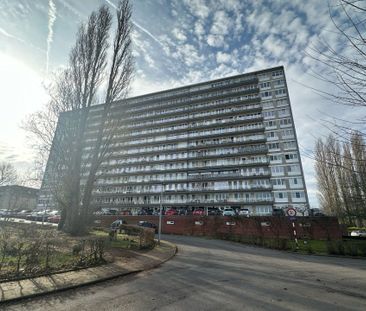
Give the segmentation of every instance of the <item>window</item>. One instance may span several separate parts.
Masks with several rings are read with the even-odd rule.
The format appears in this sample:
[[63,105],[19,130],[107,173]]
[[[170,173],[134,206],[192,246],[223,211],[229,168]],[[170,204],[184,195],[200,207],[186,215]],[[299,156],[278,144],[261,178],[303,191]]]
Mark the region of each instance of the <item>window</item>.
[[271,143],[269,144],[268,145],[268,146],[270,150],[273,149],[279,149],[279,143]]
[[277,178],[271,180],[272,184],[272,185],[276,186],[280,186],[285,185],[285,179]]
[[271,87],[271,83],[269,82],[263,82],[261,83],[260,84],[260,88],[270,88]]
[[280,161],[281,159],[281,155],[271,155],[270,157],[270,161]]
[[296,160],[298,159],[298,155],[295,153],[291,153],[293,154],[285,154],[285,159],[288,160]]
[[282,70],[280,70],[272,72],[272,77],[282,76],[283,75]]
[[288,142],[284,142],[284,149],[292,149],[296,148],[296,144],[295,141],[286,141]]
[[266,92],[261,92],[260,95],[262,98],[268,97],[272,96],[272,92],[270,91],[264,91]]
[[285,95],[286,94],[286,90],[284,89],[277,89],[279,90],[275,90],[275,94],[276,96]]
[[280,99],[282,100],[278,100],[276,101],[277,107],[283,106],[287,106],[288,104],[288,103],[287,99]]
[[282,166],[275,166],[271,167],[271,170],[272,174],[280,174],[284,172],[284,167]]
[[300,170],[300,166],[298,165],[291,165],[289,166],[288,167],[288,172],[299,172]]

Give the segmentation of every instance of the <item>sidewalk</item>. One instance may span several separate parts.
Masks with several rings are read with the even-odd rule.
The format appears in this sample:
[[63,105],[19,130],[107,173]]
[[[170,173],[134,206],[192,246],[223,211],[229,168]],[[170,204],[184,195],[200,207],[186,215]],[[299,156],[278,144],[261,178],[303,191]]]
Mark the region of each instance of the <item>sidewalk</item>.
[[160,245],[149,251],[144,252],[134,251],[129,251],[133,255],[133,260],[129,260],[124,257],[120,259],[116,258],[115,262],[106,265],[74,271],[54,274],[48,276],[38,277],[16,281],[12,281],[0,283],[0,303],[12,301],[31,297],[53,292],[69,289],[91,284],[129,274],[139,272],[153,268],[159,265],[173,257],[177,250],[176,246],[163,240]]

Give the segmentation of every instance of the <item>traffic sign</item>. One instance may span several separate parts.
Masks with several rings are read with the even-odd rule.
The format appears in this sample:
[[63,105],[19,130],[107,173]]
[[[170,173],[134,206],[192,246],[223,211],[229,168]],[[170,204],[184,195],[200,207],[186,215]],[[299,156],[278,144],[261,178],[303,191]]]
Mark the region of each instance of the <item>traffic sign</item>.
[[297,213],[295,209],[293,208],[288,208],[286,212],[288,216],[293,217],[295,217]]

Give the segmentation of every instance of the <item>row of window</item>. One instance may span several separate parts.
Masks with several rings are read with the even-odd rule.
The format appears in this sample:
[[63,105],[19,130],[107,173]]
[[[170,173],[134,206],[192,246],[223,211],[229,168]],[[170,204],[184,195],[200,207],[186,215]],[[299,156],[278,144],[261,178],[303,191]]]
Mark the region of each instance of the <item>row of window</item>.
[[[179,146],[183,147],[194,147],[199,146],[214,145],[232,143],[240,143],[261,140],[265,139],[265,136],[261,134],[246,135],[242,135],[225,137],[217,138],[208,138],[199,140],[187,141],[182,142],[177,144],[179,149]],[[126,148],[130,146],[132,147],[138,144],[145,144],[151,142],[146,140],[134,140],[136,141],[131,141],[120,143],[110,144],[108,148]],[[164,150],[167,145],[163,144],[158,146],[160,150]],[[86,150],[92,150],[94,147],[88,146],[83,149]],[[166,141],[164,138],[160,140],[155,140],[155,142],[161,141],[162,143]],[[146,146],[141,148],[147,148]],[[133,150],[132,148],[128,151]]]
[[[210,84],[206,84],[198,86],[193,86],[178,90],[174,90],[163,93],[152,95],[145,96],[137,98],[133,98],[128,100],[128,104],[140,103],[146,101],[155,99],[159,99],[159,100],[164,98],[178,95],[182,95],[187,98],[186,94],[192,92],[214,88],[226,85],[234,84],[251,80],[255,78],[255,76],[244,76],[242,77],[234,78],[223,81],[215,82]],[[173,104],[182,103],[182,99],[180,98],[165,102],[169,104]],[[189,97],[192,100],[199,98],[200,94],[196,95],[189,95]],[[138,107],[134,107],[129,111],[135,111],[133,112],[139,111]],[[258,85],[247,85],[251,88],[256,88]],[[143,105],[146,106],[153,107],[158,105]]]
[[278,189],[279,188],[283,188],[287,187],[287,181],[290,187],[291,188],[298,187],[302,187],[303,185],[302,179],[297,177],[293,178],[273,178],[272,177],[271,182],[274,188]]
[[[170,203],[168,204],[206,203],[251,203],[267,201],[273,201],[271,192],[257,192],[255,193],[231,193],[209,194],[192,194],[184,195],[186,194],[179,195],[173,194],[169,195],[163,194],[161,202],[165,204]],[[135,195],[137,196],[126,196],[104,197],[96,197],[94,200],[95,203],[104,204],[108,203],[123,204],[160,204],[160,195],[149,195],[141,196]]]
[[285,84],[285,80],[283,79],[275,79],[277,80],[268,81],[259,83],[260,90],[261,89],[266,89],[274,87],[274,88],[282,86],[286,85]]
[[[126,166],[110,168],[104,168],[100,174],[120,174],[125,173],[144,172],[148,173],[152,171],[177,170],[199,168],[206,168],[220,166],[224,166],[242,165],[249,164],[239,158],[240,159],[231,158],[233,159],[218,159],[202,161],[189,161],[170,163],[151,164],[147,165]],[[251,171],[255,171],[255,168],[250,168]],[[255,167],[259,169],[261,167]]]
[[262,100],[261,103],[264,110],[265,110],[276,107],[284,107],[289,106],[289,103],[287,99],[285,98],[281,99],[275,100]]
[[297,147],[296,141],[292,140],[290,141],[278,142],[268,143],[267,145],[269,149],[270,152],[276,151],[280,151],[282,146],[282,150],[296,149]]
[[301,173],[301,169],[299,164],[295,164],[291,165],[279,165],[273,166],[271,167],[271,171],[272,175],[282,175],[286,173],[286,172],[290,174],[299,174]]
[[[141,127],[146,128],[150,126],[160,125],[166,123],[181,121],[186,123],[188,120],[191,124],[194,119],[198,118],[207,117],[231,113],[248,111],[254,109],[262,107],[260,104],[255,104],[247,105],[243,104],[243,105],[232,107],[219,108],[214,110],[206,110],[202,112],[180,115],[176,115],[168,117],[162,118],[158,118],[150,120],[137,122],[129,122],[129,119],[125,120],[128,122],[121,122],[124,120],[120,120],[122,126],[119,126],[119,130],[130,129],[137,127]],[[92,134],[97,132],[93,127],[99,126],[100,122],[88,123],[88,133]],[[236,120],[245,120],[244,117],[249,116],[248,114],[243,116],[236,116],[241,118]],[[260,112],[256,118],[261,117]]]
[[160,193],[161,191],[165,192],[174,191],[205,191],[240,190],[263,189],[271,189],[271,184],[269,179],[259,179],[250,181],[246,180],[240,181],[226,181],[204,182],[178,183],[163,185],[158,184],[148,185],[131,185],[110,187],[97,187],[94,192],[98,194],[99,193],[115,193],[124,194],[133,192],[134,193],[153,192]]
[[[239,132],[247,130],[259,129],[263,129],[263,123],[250,123],[252,124],[217,128],[204,130],[200,131],[189,131],[188,133],[174,134],[163,135],[147,138],[145,138],[138,140],[135,139],[134,142],[151,142],[165,140],[171,140],[178,139],[195,137],[199,136],[218,135],[228,133]],[[117,135],[115,137],[116,140],[121,139],[125,137],[129,137],[141,134],[138,132],[134,132],[133,134]],[[248,119],[248,116],[237,116],[236,120],[244,119]],[[97,139],[95,138],[91,139],[86,140],[88,141],[93,141]]]
[[233,177],[257,177],[266,176],[270,174],[270,172],[267,167],[256,167],[254,168],[249,168],[233,169],[231,170],[225,169],[218,171],[205,172],[197,173],[178,172],[172,173],[162,173],[148,174],[148,173],[141,175],[121,176],[107,177],[106,174],[103,175],[97,179],[96,184],[100,185],[115,184],[139,182],[161,182],[179,180],[205,179],[209,179]]
[[[255,88],[255,86],[241,86],[239,87],[226,90],[217,91],[209,93],[200,94],[195,96],[195,99],[208,99],[212,97],[214,97],[228,95],[245,91],[252,88]],[[154,111],[150,111],[146,113],[142,113],[134,115],[122,120],[128,120],[139,119],[154,116],[163,115],[169,113],[173,113],[175,112],[170,109],[164,109],[166,110]],[[241,96],[242,100],[258,98],[258,94],[250,94]],[[181,99],[182,102],[192,101],[193,99],[189,97],[185,97]]]
[[299,159],[298,154],[296,153],[287,153],[283,154],[274,154],[269,156],[270,161],[273,162],[282,162],[282,160],[289,161],[295,161]]
[[286,89],[282,88],[284,89],[277,89],[273,91],[266,91],[260,92],[260,97],[263,98],[272,97],[273,95],[278,96],[283,96],[287,94],[287,93]]
[[283,76],[283,71],[282,70],[278,70],[274,71],[257,74],[259,81],[263,81],[268,79],[275,78]]
[[[165,144],[150,146],[144,146],[120,150],[114,153],[111,157],[116,156],[118,157],[123,156],[130,156],[138,154],[156,152],[162,153],[171,151],[178,152],[182,149],[187,149],[187,142],[180,142],[178,143]],[[268,149],[265,144],[257,144],[255,145],[226,147],[205,149],[210,151],[210,155],[219,155],[223,154],[246,153],[266,153]],[[192,149],[192,155],[200,156],[199,149],[196,154]],[[87,160],[89,156],[85,153],[86,154],[82,157]]]
[[263,123],[266,129],[274,128],[281,127],[287,127],[292,125],[292,119],[290,118],[285,118],[283,119],[274,120],[264,121]]
[[290,113],[290,109],[288,108],[281,108],[283,109],[279,109],[267,111],[263,111],[262,114],[264,119],[269,119],[278,117],[279,118],[288,116],[292,115]]
[[[193,152],[184,152],[177,154],[169,154],[157,155],[145,156],[147,157],[142,156],[135,158],[127,158],[116,160],[110,160],[107,165],[105,162],[104,166],[113,165],[129,165],[134,163],[145,162],[156,162],[178,160],[182,160],[186,161],[188,158],[193,157]],[[215,160],[211,160],[211,164],[215,162],[220,164],[228,162],[234,164],[249,164],[268,163],[268,158],[264,155],[262,156],[255,156],[231,158],[225,159],[227,162],[218,160],[220,159]],[[197,155],[203,157],[206,153],[201,152]],[[207,163],[206,161],[202,163]]]
[[269,141],[278,140],[280,139],[295,138],[293,129],[284,129],[286,130],[282,130],[272,131],[266,132],[266,136],[268,140]]
[[291,197],[293,199],[305,199],[305,192],[303,191],[297,191],[293,192],[289,192],[291,193],[285,192],[274,192],[274,196],[276,202],[277,199],[283,200],[281,199],[285,200]]
[[[237,122],[238,121],[247,119],[247,115],[236,115],[238,116],[233,116],[225,118],[219,118],[197,122],[178,124],[162,127],[149,128],[140,130],[136,130],[132,132],[128,132],[124,134],[117,135],[114,137],[118,138],[135,136],[165,132],[181,130],[187,129],[187,130],[191,129],[195,127],[201,127],[213,125],[221,125],[227,123]],[[263,128],[263,123],[253,123],[243,126],[239,126],[240,130],[259,128]],[[196,136],[201,132],[195,131],[190,131],[189,134],[191,136]],[[206,132],[209,131],[212,133],[220,129],[210,129],[212,130],[207,129]],[[220,128],[221,132],[227,128]],[[234,125],[229,128],[234,129]]]

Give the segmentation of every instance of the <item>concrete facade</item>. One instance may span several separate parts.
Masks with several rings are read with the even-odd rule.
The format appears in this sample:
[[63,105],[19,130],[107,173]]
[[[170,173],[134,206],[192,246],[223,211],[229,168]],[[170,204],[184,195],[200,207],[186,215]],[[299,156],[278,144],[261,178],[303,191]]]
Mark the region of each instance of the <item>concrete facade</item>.
[[[205,208],[248,208],[253,215],[271,215],[273,208],[287,209],[291,207],[303,214],[309,207],[306,189],[286,81],[283,66],[269,69],[131,98],[115,103],[112,109],[116,115],[120,115],[122,123],[109,146],[111,154],[101,165],[98,180],[94,183],[93,204],[94,209],[111,208],[136,212],[142,209],[158,209],[161,202],[164,208],[188,209]],[[100,121],[103,105],[90,108],[84,151],[86,159]],[[52,198],[47,181],[44,180],[38,206],[44,208],[52,204]],[[48,162],[52,163],[57,162],[54,154]]]

